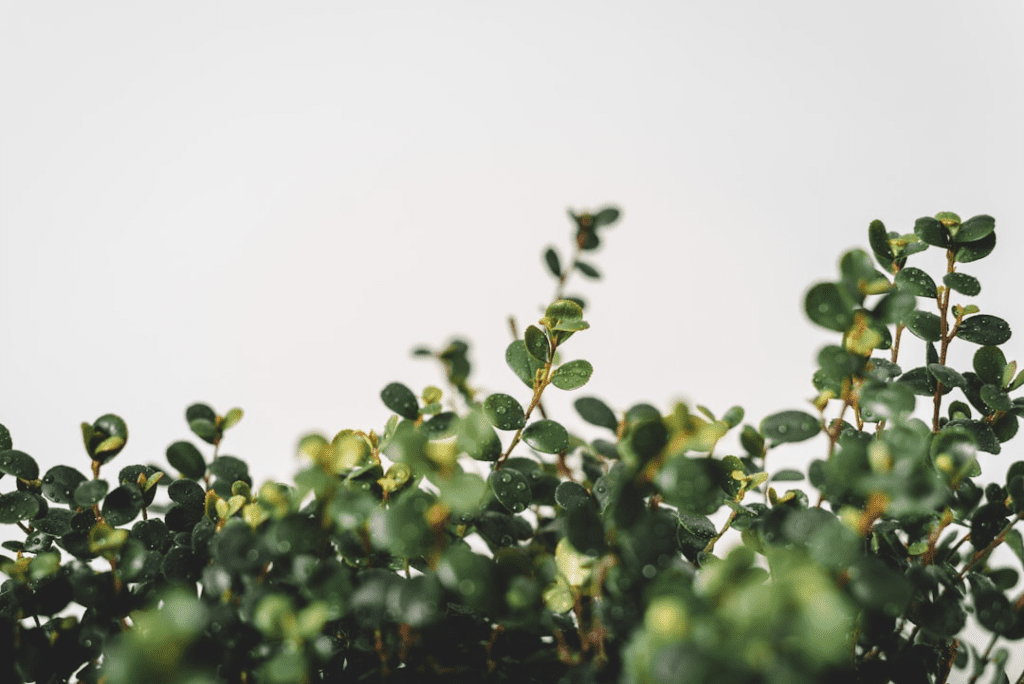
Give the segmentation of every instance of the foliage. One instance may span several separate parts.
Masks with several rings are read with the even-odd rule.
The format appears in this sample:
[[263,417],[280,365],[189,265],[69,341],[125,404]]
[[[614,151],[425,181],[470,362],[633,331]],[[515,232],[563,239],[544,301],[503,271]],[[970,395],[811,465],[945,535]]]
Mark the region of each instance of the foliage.
[[[390,383],[380,395],[391,416],[381,432],[353,430],[303,436],[297,449],[307,464],[289,485],[269,481],[255,490],[244,460],[219,453],[223,438],[243,414],[194,403],[184,414],[190,429],[208,448],[182,440],[167,447],[167,467],[131,464],[111,477],[106,469],[129,440],[124,420],[109,414],[81,427],[92,477],[67,464],[41,472],[0,425],[0,465],[7,491],[0,495],[0,522],[18,527],[25,539],[3,544],[15,557],[0,557],[0,642],[14,646],[0,681],[162,683],[383,681],[664,683],[945,682],[953,668],[968,668],[973,681],[988,667],[1001,682],[1008,651],[995,645],[1024,638],[1023,597],[1011,596],[1019,570],[989,565],[993,549],[1004,543],[1024,561],[1024,540],[1014,526],[1024,514],[1024,461],[1011,464],[1005,481],[981,483],[982,465],[1016,435],[1024,399],[1012,396],[1024,378],[1000,348],[1011,336],[1007,322],[962,301],[981,292],[979,280],[956,269],[991,253],[995,245],[994,219],[945,213],[917,220],[912,233],[889,232],[876,220],[868,230],[871,253],[856,249],[842,256],[837,281],[815,284],[805,295],[809,320],[841,335],[819,352],[812,407],[769,414],[755,428],[735,406],[719,417],[704,406],[635,404],[619,411],[592,395],[576,399],[575,409],[597,436],[587,439],[545,412],[544,395],[583,388],[595,370],[587,360],[562,357],[575,334],[589,334],[583,301],[562,291],[571,274],[599,278],[598,270],[581,256],[595,249],[620,212],[610,207],[592,214],[570,212],[576,234],[570,259],[548,247],[543,260],[557,281],[555,301],[504,350],[508,366],[525,386],[519,393],[482,396],[470,383],[469,345],[460,340],[414,353],[439,360],[453,392]],[[767,467],[771,452],[816,437],[825,447],[806,473],[817,502],[801,489],[779,490],[805,473]],[[932,275],[906,262],[932,245],[946,252],[946,273]],[[970,613],[992,637],[983,651],[959,639]],[[971,369],[953,369],[946,357],[953,342],[976,345]],[[920,339],[924,360],[909,363],[898,356],[905,331]],[[744,454],[721,454],[716,446],[735,429]],[[912,417],[920,402],[928,408],[929,420]],[[742,542],[723,549],[726,533]]]

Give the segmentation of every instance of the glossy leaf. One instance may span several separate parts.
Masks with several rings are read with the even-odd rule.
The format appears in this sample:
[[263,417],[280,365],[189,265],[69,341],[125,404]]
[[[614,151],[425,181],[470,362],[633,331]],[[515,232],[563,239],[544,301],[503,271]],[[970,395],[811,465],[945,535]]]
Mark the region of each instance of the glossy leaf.
[[581,397],[574,402],[574,407],[584,421],[597,426],[606,428],[614,432],[618,430],[618,421],[613,411],[602,401],[595,397]]
[[202,479],[206,471],[206,464],[202,455],[194,445],[186,441],[173,442],[167,449],[166,456],[169,464],[180,472],[183,476],[195,480]]
[[939,364],[929,364],[927,367],[930,374],[940,382],[947,387],[956,387],[961,388],[966,386],[967,382],[964,376],[951,367]]
[[57,465],[48,470],[42,479],[41,491],[44,497],[58,504],[72,504],[74,500],[74,493],[80,483],[86,480],[85,475],[73,468],[67,466]]
[[104,480],[87,480],[78,485],[75,491],[74,500],[77,505],[83,507],[90,507],[95,504],[102,501],[108,490],[108,483]]
[[1003,372],[1007,364],[1002,350],[995,346],[985,345],[976,350],[972,362],[973,367],[979,378],[985,383],[996,384],[1001,382]]
[[548,360],[550,352],[549,341],[543,332],[536,326],[531,325],[527,327],[524,338],[526,349],[533,358],[542,363],[544,363]]
[[955,272],[946,274],[943,278],[943,282],[951,289],[961,294],[968,296],[974,296],[980,293],[981,289],[980,282],[972,276],[962,273]]
[[16,450],[9,449],[4,451],[0,451],[0,472],[5,473],[24,480],[36,480],[39,476],[39,468],[37,463],[29,454]]
[[974,242],[986,237],[994,231],[995,225],[995,219],[988,215],[977,215],[963,222],[959,227],[955,236],[955,240],[959,243]]
[[457,448],[475,460],[484,461],[493,461],[498,459],[502,452],[500,439],[488,420],[480,409],[475,409],[459,421],[457,429]]
[[603,208],[592,216],[592,223],[595,228],[610,225],[618,221],[620,217],[620,211],[617,207],[609,206]]
[[915,234],[924,242],[931,245],[943,248],[949,247],[950,243],[949,232],[937,219],[930,217],[923,217],[916,220],[914,230]]
[[529,484],[526,477],[521,473],[511,468],[503,468],[502,470],[492,471],[488,477],[487,482],[498,501],[513,513],[522,513],[530,503],[532,496]]
[[13,442],[9,430],[4,425],[0,424],[0,451],[6,451],[13,448]]
[[545,365],[529,353],[524,340],[515,340],[506,348],[506,362],[509,367],[523,382],[526,386],[532,389],[537,371]]
[[1009,411],[1012,407],[1011,400],[1008,394],[997,385],[987,384],[981,388],[980,397],[994,411]]
[[1006,321],[993,315],[979,314],[965,319],[961,322],[957,332],[957,337],[976,344],[991,346],[1003,344],[1011,338],[1011,330]]
[[544,453],[557,454],[568,450],[568,433],[562,425],[552,420],[540,420],[532,423],[525,428],[522,434],[522,438],[531,448]]
[[40,507],[39,500],[29,492],[16,491],[0,495],[0,523],[15,523],[21,520],[33,518],[38,514]]
[[551,378],[551,384],[560,389],[565,390],[571,390],[579,388],[586,384],[589,380],[593,371],[593,366],[586,360],[578,359],[563,364],[556,369]]
[[819,325],[828,329],[839,332],[844,332],[853,321],[853,304],[835,283],[820,283],[810,289],[805,298],[805,310],[810,320]]
[[895,256],[889,243],[886,229],[881,220],[873,220],[869,227],[868,233],[870,246],[877,257],[883,260],[889,261],[893,260]]
[[905,323],[908,330],[916,336],[926,341],[934,342],[941,340],[941,322],[938,316],[932,313],[918,310],[909,313],[906,317]]
[[483,412],[489,422],[496,428],[502,430],[517,430],[525,426],[525,417],[523,408],[516,399],[507,394],[498,393],[490,395],[484,402]]
[[935,299],[937,295],[937,288],[933,279],[924,271],[915,267],[907,267],[900,270],[896,275],[894,279],[895,284],[901,289],[917,296],[925,297]]
[[581,306],[576,302],[566,299],[562,299],[554,302],[546,308],[544,320],[552,330],[570,332],[579,331],[589,328],[589,324],[582,319],[583,313]]
[[592,505],[593,502],[590,495],[584,487],[576,482],[564,481],[558,485],[554,494],[556,503],[566,510],[572,510],[579,507]]
[[994,232],[977,241],[964,244],[956,244],[955,261],[959,263],[967,263],[979,260],[987,256],[994,250],[996,243],[996,236]]
[[760,426],[760,432],[766,439],[770,439],[776,444],[791,442],[800,442],[815,436],[821,429],[818,419],[806,412],[795,410],[777,412],[763,419]]
[[414,393],[409,388],[402,384],[397,382],[393,382],[386,386],[381,392],[380,397],[387,408],[402,417],[408,420],[416,420],[419,415],[419,406],[418,401]]

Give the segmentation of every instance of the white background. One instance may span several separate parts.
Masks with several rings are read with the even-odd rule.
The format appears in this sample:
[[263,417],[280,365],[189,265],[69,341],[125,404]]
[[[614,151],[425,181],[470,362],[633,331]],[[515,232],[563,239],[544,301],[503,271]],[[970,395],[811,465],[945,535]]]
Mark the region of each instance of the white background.
[[[991,257],[960,269],[982,279],[978,306],[1019,326],[1024,213],[1024,5],[1016,2],[663,2],[372,3],[370,2],[0,3],[0,421],[43,468],[66,462],[88,471],[78,425],[111,411],[126,418],[131,434],[127,448],[109,467],[164,461],[165,446],[189,435],[182,411],[194,400],[247,411],[221,448],[250,462],[255,480],[288,480],[297,469],[295,441],[308,430],[381,429],[389,413],[378,397],[386,383],[443,384],[437,367],[408,353],[417,344],[441,347],[455,333],[471,339],[477,387],[528,397],[504,363],[508,315],[533,323],[555,291],[539,255],[551,243],[565,255],[573,232],[564,212],[617,204],[624,214],[591,261],[606,276],[599,284],[574,277],[567,290],[585,297],[592,329],[571,339],[564,357],[590,359],[596,370],[586,389],[546,400],[552,415],[577,428],[571,398],[598,395],[618,410],[647,400],[667,411],[678,398],[721,412],[739,402],[753,425],[775,410],[808,407],[816,350],[839,336],[815,328],[802,313],[803,292],[815,281],[834,278],[841,252],[867,243],[866,226],[877,217],[891,230],[910,232],[915,218],[943,211],[996,216],[999,244]],[[983,455],[987,475],[998,478],[1020,450],[1013,441],[999,457]],[[798,464],[824,453],[823,437],[789,451]],[[919,366],[923,345],[909,335],[900,362]],[[974,347],[962,342],[951,358],[963,367]],[[936,273],[943,260],[930,252],[916,262]],[[1018,337],[1003,346],[1009,358],[1024,357]]]

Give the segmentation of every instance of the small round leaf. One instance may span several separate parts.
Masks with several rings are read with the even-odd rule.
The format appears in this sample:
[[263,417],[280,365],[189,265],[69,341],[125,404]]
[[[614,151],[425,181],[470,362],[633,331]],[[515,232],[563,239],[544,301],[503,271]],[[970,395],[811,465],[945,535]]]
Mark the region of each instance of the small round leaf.
[[760,431],[767,439],[771,439],[774,443],[799,442],[811,438],[821,430],[818,420],[813,416],[805,412],[796,410],[777,412],[761,420]]
[[967,274],[956,272],[946,274],[943,278],[943,283],[953,290],[961,294],[968,296],[974,296],[980,293],[981,289],[980,282],[974,277]]
[[932,313],[923,311],[916,310],[911,312],[906,316],[905,323],[908,330],[916,336],[926,341],[934,342],[941,339],[941,322],[938,316]]
[[894,280],[898,288],[915,295],[934,299],[937,295],[937,288],[933,279],[923,270],[913,267],[906,267],[899,271],[896,275]]
[[5,473],[24,480],[34,480],[39,478],[39,470],[38,465],[34,459],[26,453],[16,450],[9,449],[4,451],[0,451],[0,472]]
[[508,468],[491,472],[488,478],[488,483],[500,503],[513,513],[520,513],[524,511],[531,501],[532,496],[529,484],[526,477],[521,473],[513,469]]
[[484,415],[493,426],[501,430],[517,430],[525,426],[525,415],[522,407],[516,399],[507,394],[497,393],[489,396],[484,402],[483,407]]
[[568,433],[562,425],[552,420],[539,420],[526,427],[522,434],[523,440],[531,447],[539,452],[554,454],[560,453],[568,449]]
[[419,415],[419,407],[418,402],[414,394],[409,388],[402,384],[397,382],[393,382],[388,385],[382,390],[380,395],[383,402],[389,409],[400,416],[409,420],[416,420]]
[[1011,331],[1007,322],[996,316],[984,314],[979,314],[963,320],[957,331],[957,337],[976,344],[985,345],[999,345],[1009,340],[1011,336]]
[[826,282],[815,285],[807,294],[805,300],[805,310],[811,321],[827,329],[839,332],[845,332],[853,320],[853,307],[848,298],[835,283]]
[[594,397],[581,397],[574,402],[574,407],[584,421],[597,426],[606,428],[614,432],[618,430],[618,421],[613,411],[602,401]]
[[169,464],[180,472],[183,476],[195,480],[202,479],[205,474],[207,466],[201,453],[192,443],[185,441],[178,441],[170,445],[165,452]]
[[551,384],[560,389],[565,390],[572,390],[583,386],[589,381],[594,367],[586,360],[579,359],[567,362],[556,369],[551,379]]

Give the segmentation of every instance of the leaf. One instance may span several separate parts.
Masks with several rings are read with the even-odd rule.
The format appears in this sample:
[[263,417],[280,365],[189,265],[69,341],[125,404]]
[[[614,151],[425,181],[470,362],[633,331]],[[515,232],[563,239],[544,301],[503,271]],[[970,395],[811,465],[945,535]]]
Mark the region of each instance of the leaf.
[[934,342],[941,340],[941,322],[938,316],[932,313],[917,310],[909,313],[906,317],[905,322],[907,329],[916,336],[926,341]]
[[552,420],[539,420],[526,427],[522,434],[522,438],[531,448],[544,453],[557,454],[568,450],[568,433],[562,425]]
[[778,471],[771,476],[771,480],[774,482],[787,481],[802,481],[805,476],[801,471],[793,469],[785,469]]
[[883,223],[879,220],[875,220],[870,223],[868,233],[870,246],[877,257],[883,260],[891,261],[896,258],[888,241],[887,232]]
[[954,291],[967,296],[974,296],[979,294],[981,290],[980,282],[974,277],[967,274],[956,272],[946,274],[943,278],[943,283]]
[[950,240],[948,231],[937,218],[927,217],[923,217],[916,220],[914,230],[915,234],[925,243],[935,246],[945,248],[950,245]]
[[381,391],[380,396],[385,406],[398,415],[408,420],[416,420],[419,415],[419,406],[418,401],[414,393],[409,388],[402,384],[397,382],[392,382]]
[[498,459],[503,451],[500,439],[487,419],[479,408],[474,407],[473,411],[459,421],[457,432],[457,448],[475,460],[486,461],[494,461]]
[[237,481],[244,481],[251,484],[251,480],[249,475],[248,466],[244,461],[235,457],[227,455],[223,455],[215,458],[210,465],[210,473],[215,477],[225,481],[230,485]]
[[214,422],[205,419],[195,419],[190,422],[189,426],[193,433],[208,443],[212,444],[216,442],[218,435],[218,430]]
[[957,331],[957,337],[976,344],[991,346],[1004,343],[1011,338],[1011,330],[1006,321],[993,315],[979,314],[963,320]]
[[595,397],[581,397],[574,402],[574,407],[584,421],[593,425],[606,428],[615,433],[618,428],[618,421],[613,411],[602,401]]
[[583,486],[575,482],[567,481],[563,481],[557,487],[554,494],[556,503],[566,511],[570,511],[580,507],[592,505],[591,496]]
[[776,444],[791,442],[800,442],[815,436],[821,429],[818,420],[813,416],[805,412],[796,410],[789,410],[776,413],[769,416],[762,420],[759,432]]
[[927,366],[928,372],[946,387],[957,387],[959,388],[966,387],[967,382],[963,375],[951,367],[935,363]]
[[1007,365],[1005,357],[1001,349],[995,346],[990,346],[986,345],[977,349],[973,357],[973,367],[979,378],[985,383],[996,384],[1001,381],[1003,372]]
[[40,505],[39,500],[30,493],[22,491],[15,491],[0,496],[0,523],[12,524],[22,520],[33,518],[39,513]]
[[185,441],[179,441],[171,444],[166,451],[166,456],[169,464],[180,472],[183,476],[195,480],[202,479],[206,471],[206,463],[201,453],[192,443]]
[[491,471],[487,481],[498,501],[513,513],[520,513],[524,511],[531,501],[532,496],[529,484],[525,476],[514,469],[507,468],[497,471]]
[[982,400],[994,411],[1009,411],[1012,407],[1011,399],[1006,392],[996,385],[990,384],[986,384],[981,388],[980,395]]
[[141,511],[143,504],[143,496],[137,485],[128,484],[120,486],[111,491],[104,500],[101,511],[108,524],[115,528],[132,521]]
[[506,362],[510,369],[531,389],[534,387],[534,380],[537,370],[543,367],[543,364],[529,353],[524,340],[515,340],[506,348]]
[[221,426],[221,430],[226,430],[237,424],[242,418],[244,414],[243,409],[235,407],[229,410],[225,416]]
[[541,363],[545,363],[549,358],[550,350],[549,341],[543,332],[534,325],[530,325],[526,330],[524,337],[525,346],[530,355]]
[[600,272],[590,264],[578,260],[574,262],[576,268],[585,276],[592,279],[600,279]]
[[897,287],[918,296],[935,299],[937,295],[937,288],[933,279],[923,270],[913,267],[906,267],[899,271],[895,276],[894,281]]
[[216,413],[211,407],[203,403],[195,403],[187,407],[185,414],[186,422],[190,424],[193,420],[202,419],[207,420],[212,423],[216,423]]
[[0,472],[5,473],[24,480],[36,480],[39,476],[39,467],[35,460],[28,454],[21,451],[8,449],[0,452]]
[[78,485],[86,479],[85,475],[73,468],[66,466],[58,465],[49,469],[42,479],[41,493],[49,500],[59,504],[71,504],[74,500],[74,493]]
[[[128,429],[123,419],[115,414],[105,414],[96,420],[92,426],[92,436],[89,442],[89,452],[92,457],[102,463],[108,462],[122,450],[128,438]],[[120,441],[110,439],[118,437]]]
[[13,448],[13,442],[9,430],[4,425],[0,424],[0,451],[5,451]]
[[561,278],[562,274],[559,257],[554,248],[549,247],[545,252],[544,258],[550,272],[557,278]]
[[965,243],[974,242],[986,237],[994,231],[995,225],[995,219],[988,215],[977,215],[963,222],[960,226],[956,234],[955,239],[958,243]]
[[586,384],[589,380],[593,371],[593,365],[588,361],[580,359],[567,362],[556,369],[551,378],[551,384],[560,389],[565,390],[571,390],[579,388]]
[[525,415],[522,407],[516,399],[507,394],[497,393],[491,395],[484,401],[483,408],[484,414],[489,422],[499,430],[517,430],[525,426]]
[[589,328],[589,324],[582,319],[583,311],[581,306],[576,302],[566,299],[562,299],[554,302],[546,308],[544,320],[552,330],[571,332],[582,330]]
[[602,208],[602,209],[592,216],[593,227],[598,227],[610,225],[618,221],[620,217],[620,210],[612,206]]
[[996,244],[996,233],[992,233],[980,240],[963,244],[957,244],[954,258],[956,262],[963,263],[967,263],[979,260],[990,254],[993,251]]
[[844,333],[853,320],[853,308],[852,304],[836,283],[827,282],[817,284],[808,291],[805,300],[805,311],[812,322],[831,330]]

